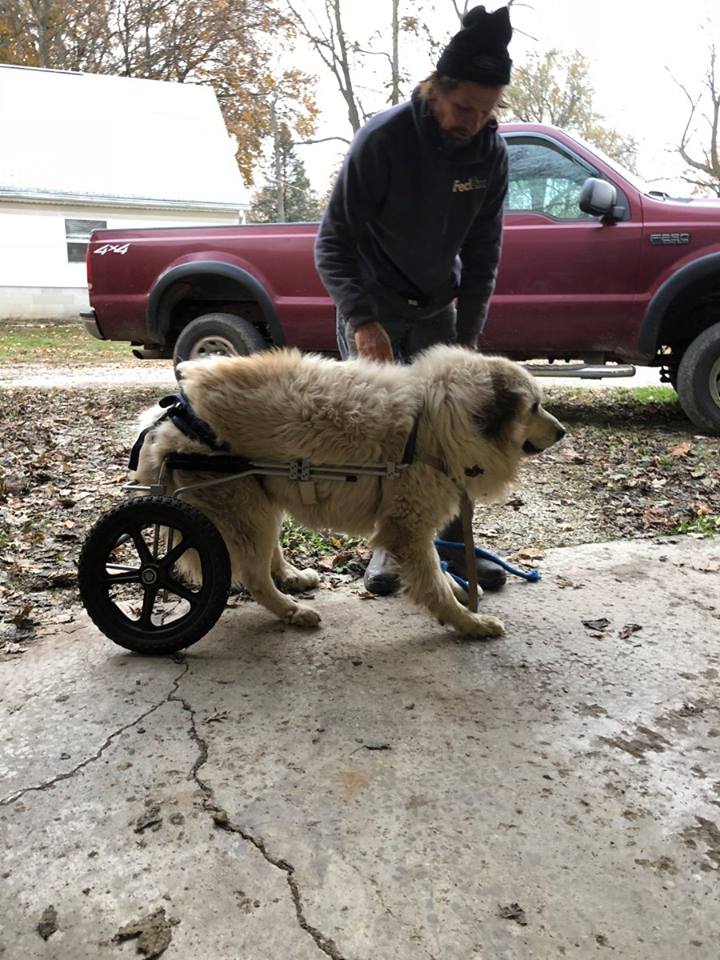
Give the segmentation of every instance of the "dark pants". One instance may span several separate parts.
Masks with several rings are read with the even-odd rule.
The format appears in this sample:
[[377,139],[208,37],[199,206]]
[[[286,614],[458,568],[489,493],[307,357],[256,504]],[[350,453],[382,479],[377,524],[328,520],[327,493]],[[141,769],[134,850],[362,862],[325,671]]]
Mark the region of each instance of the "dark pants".
[[[390,338],[395,361],[399,363],[411,363],[413,358],[422,351],[437,344],[456,344],[456,309],[453,303],[429,315],[415,315],[411,318],[383,317],[379,321]],[[342,360],[353,359],[358,356],[353,332],[338,309],[336,331],[339,350]],[[502,585],[506,577],[501,568],[487,560],[477,559],[476,572],[480,586],[491,589]],[[468,575],[465,569],[464,549],[461,545],[453,550],[449,548],[438,548],[439,557],[449,562],[450,569],[467,579]],[[440,539],[462,544],[464,539],[461,517],[457,516],[439,533]],[[387,582],[381,590],[377,584],[373,587],[366,578],[366,585],[371,592],[382,593],[394,592],[399,586],[399,580],[396,574],[382,572],[383,560],[370,580],[386,577],[396,582],[391,588]],[[372,562],[366,576],[372,568]]]
[[[408,363],[420,352],[436,344],[451,344],[456,342],[456,308],[452,303],[431,314],[409,318],[387,317],[379,321],[390,338],[395,360],[400,363]],[[336,328],[338,347],[342,360],[353,359],[358,356],[353,332],[338,309]]]

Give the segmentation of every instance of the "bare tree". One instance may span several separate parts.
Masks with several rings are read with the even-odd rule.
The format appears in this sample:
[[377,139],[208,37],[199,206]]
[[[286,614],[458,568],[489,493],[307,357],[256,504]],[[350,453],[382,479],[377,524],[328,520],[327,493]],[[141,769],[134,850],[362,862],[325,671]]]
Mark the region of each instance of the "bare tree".
[[608,125],[603,116],[596,112],[593,106],[594,89],[590,80],[588,59],[577,51],[567,54],[553,48],[543,54],[533,52],[522,65],[514,67],[512,81],[507,93],[508,111],[502,119],[550,124],[579,134],[633,170],[638,143],[631,137],[622,135]]
[[[720,198],[720,68],[718,64],[718,52],[716,42],[711,38],[709,46],[709,59],[701,91],[692,95],[684,84],[675,81],[686,96],[689,104],[689,115],[677,150],[689,168],[682,179],[691,184],[699,190],[711,190]],[[703,145],[696,145],[697,139],[704,139]]]
[[349,122],[353,131],[357,131],[366,117],[355,90],[353,81],[352,70],[351,48],[348,42],[342,16],[342,0],[324,0],[325,23],[310,14],[305,15],[295,3],[289,2],[288,6],[292,15],[292,20],[301,35],[307,39],[324,64],[334,76],[347,107]]
[[[363,96],[369,92],[376,109],[378,97],[386,90],[386,102],[396,104],[401,101],[407,78],[402,68],[402,39],[404,35],[418,35],[421,31],[421,23],[417,11],[412,15],[401,15],[402,0],[390,0],[390,50],[383,48],[383,31],[379,30],[361,41],[349,36],[343,17],[350,0],[332,0],[323,0],[323,17],[315,16],[300,6],[299,0],[287,3],[291,13],[291,21],[299,33],[306,39],[335,79],[339,91],[345,102],[350,126],[355,133],[374,111],[367,106]],[[380,89],[369,89],[357,80],[375,72],[369,69],[370,57],[387,62],[387,82],[380,81]]]

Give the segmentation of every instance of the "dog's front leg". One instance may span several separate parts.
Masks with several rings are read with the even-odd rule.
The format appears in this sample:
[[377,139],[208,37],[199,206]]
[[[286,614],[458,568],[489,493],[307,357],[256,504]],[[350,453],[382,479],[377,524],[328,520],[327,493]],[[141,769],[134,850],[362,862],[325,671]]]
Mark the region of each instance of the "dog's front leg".
[[410,541],[388,547],[398,560],[400,575],[409,596],[416,603],[424,606],[439,620],[452,626],[463,635],[478,637],[500,636],[505,631],[502,622],[495,617],[485,616],[472,612],[458,602],[453,589],[441,569],[437,553],[431,540],[414,543]]
[[293,592],[300,592],[317,587],[320,581],[318,573],[310,568],[299,569],[292,565],[285,557],[280,544],[276,542],[273,552],[271,563],[271,572],[274,579],[285,590]]
[[254,563],[240,570],[240,579],[251,594],[254,600],[265,607],[281,619],[290,624],[307,627],[314,627],[318,625],[321,619],[320,615],[312,608],[297,601],[285,594],[279,591],[273,582],[270,572],[269,559],[267,563]]

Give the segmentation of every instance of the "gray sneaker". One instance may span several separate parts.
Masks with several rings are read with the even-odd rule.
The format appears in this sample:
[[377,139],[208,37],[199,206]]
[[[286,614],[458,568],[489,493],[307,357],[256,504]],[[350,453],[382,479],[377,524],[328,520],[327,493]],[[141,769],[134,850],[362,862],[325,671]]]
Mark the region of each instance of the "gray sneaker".
[[367,591],[376,595],[390,595],[396,593],[402,584],[396,568],[396,562],[392,555],[383,549],[378,547],[373,553],[364,574],[364,584]]

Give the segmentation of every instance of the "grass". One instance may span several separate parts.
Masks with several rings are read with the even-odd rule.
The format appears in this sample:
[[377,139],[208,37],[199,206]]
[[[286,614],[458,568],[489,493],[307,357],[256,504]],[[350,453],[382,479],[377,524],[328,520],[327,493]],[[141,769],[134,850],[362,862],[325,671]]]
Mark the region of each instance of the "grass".
[[36,322],[0,324],[0,364],[47,363],[71,365],[81,363],[103,363],[138,362],[132,355],[129,343],[97,340],[85,331],[80,321],[76,323],[58,324]]
[[679,525],[673,532],[679,534],[699,534],[705,537],[713,537],[720,534],[720,514],[701,514],[690,520],[686,521]]

